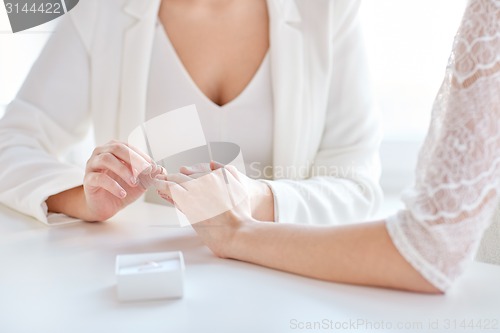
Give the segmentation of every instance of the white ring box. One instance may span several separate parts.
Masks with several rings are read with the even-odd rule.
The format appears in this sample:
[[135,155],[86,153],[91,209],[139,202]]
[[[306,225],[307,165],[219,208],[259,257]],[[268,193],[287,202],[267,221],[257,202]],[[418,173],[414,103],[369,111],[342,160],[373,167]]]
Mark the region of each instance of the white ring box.
[[183,295],[183,283],[185,267],[182,252],[178,251],[176,252],[168,252],[118,255],[116,258],[115,272],[117,281],[117,293],[119,301],[147,300],[173,298],[181,298]]

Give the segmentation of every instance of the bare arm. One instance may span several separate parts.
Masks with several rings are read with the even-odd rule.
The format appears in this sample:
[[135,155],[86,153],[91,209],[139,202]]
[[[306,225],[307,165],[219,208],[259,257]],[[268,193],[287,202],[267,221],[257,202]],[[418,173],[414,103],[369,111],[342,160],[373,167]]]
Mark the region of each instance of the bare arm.
[[87,206],[84,193],[83,186],[79,186],[62,192],[51,196],[46,200],[47,207],[49,212],[53,212],[65,214],[65,215],[81,219],[85,221],[91,221],[95,220],[95,217],[91,216],[87,209]]
[[428,293],[441,293],[438,289],[424,279],[399,253],[393,244],[386,230],[384,221],[379,221],[372,223],[367,223],[334,227],[317,227],[285,224],[247,223],[235,233],[230,247],[224,256],[306,276],[335,282],[392,288]]

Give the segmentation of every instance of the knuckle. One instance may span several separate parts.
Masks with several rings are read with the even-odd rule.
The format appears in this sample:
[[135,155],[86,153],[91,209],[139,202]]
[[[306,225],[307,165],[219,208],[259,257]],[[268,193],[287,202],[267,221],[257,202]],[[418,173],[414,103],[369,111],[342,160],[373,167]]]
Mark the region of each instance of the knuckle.
[[91,179],[91,175],[90,173],[86,173],[84,176],[83,180],[84,184],[86,184],[90,183]]
[[96,184],[97,182],[97,174],[95,173],[87,173],[84,178],[84,182],[88,184]]
[[114,153],[118,152],[123,149],[123,143],[122,143],[118,141],[114,140],[115,141],[111,141],[107,144],[108,148],[108,152],[109,151],[113,153]]
[[119,150],[120,148],[120,143],[116,142],[114,142],[109,144],[110,151],[115,152]]
[[109,165],[114,159],[114,157],[109,153],[104,153],[99,155],[99,161],[103,164]]
[[98,156],[98,155],[102,150],[102,146],[98,146],[100,147],[95,147],[92,152],[91,156],[89,160],[93,158],[92,157]]

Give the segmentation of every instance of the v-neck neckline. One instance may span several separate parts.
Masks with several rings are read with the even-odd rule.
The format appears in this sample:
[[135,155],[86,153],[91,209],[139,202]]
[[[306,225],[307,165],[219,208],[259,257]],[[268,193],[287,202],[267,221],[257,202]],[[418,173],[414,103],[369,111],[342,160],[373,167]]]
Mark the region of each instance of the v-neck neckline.
[[193,86],[195,91],[199,95],[211,105],[215,108],[221,110],[226,109],[239,101],[250,89],[254,85],[264,68],[267,62],[269,57],[269,50],[267,50],[265,55],[262,60],[259,66],[246,86],[233,98],[229,101],[221,105],[217,104],[204,93],[197,84],[189,73],[184,64],[180,58],[165,29],[162,23],[158,19],[157,27],[160,31],[160,33],[170,49],[171,53],[173,54],[174,60],[189,83]]

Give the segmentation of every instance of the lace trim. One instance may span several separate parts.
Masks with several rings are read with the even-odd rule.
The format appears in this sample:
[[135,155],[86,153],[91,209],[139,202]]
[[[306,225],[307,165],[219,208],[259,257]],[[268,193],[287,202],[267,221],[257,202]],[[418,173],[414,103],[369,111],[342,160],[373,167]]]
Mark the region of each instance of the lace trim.
[[[414,209],[413,213],[414,217],[429,223],[440,224],[447,223],[452,224],[457,223],[469,217],[473,216],[487,204],[496,196],[497,192],[496,187],[499,185],[494,185],[482,190],[478,198],[474,199],[473,203],[465,205],[461,205],[460,210],[456,211],[457,212],[444,211],[435,207],[434,206],[435,212],[431,214],[422,213],[418,208]],[[435,203],[430,201],[429,205],[423,205],[427,208]],[[404,201],[414,202],[412,199],[408,199]],[[417,207],[422,205],[415,204]]]
[[[435,196],[439,191],[448,190],[455,190],[461,187],[469,187],[477,184],[482,181],[486,180],[499,168],[500,164],[500,156],[494,160],[489,169],[483,172],[475,178],[462,180],[458,180],[454,183],[446,183],[434,185],[432,187],[426,186],[430,188],[425,192],[431,196]],[[500,142],[500,136],[494,140]]]
[[440,271],[426,259],[414,248],[402,229],[399,223],[403,217],[398,215],[404,214],[400,211],[396,216],[388,218],[387,221],[386,228],[394,244],[398,250],[409,263],[418,270],[421,275],[434,286],[440,290],[446,290],[452,285],[452,280]]
[[483,69],[477,69],[475,73],[470,76],[462,81],[460,81],[455,77],[452,78],[452,86],[457,89],[465,89],[469,88],[477,82],[483,78],[495,75],[500,73],[500,61],[497,61],[491,68]]

